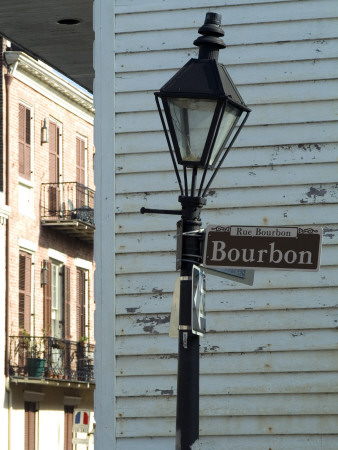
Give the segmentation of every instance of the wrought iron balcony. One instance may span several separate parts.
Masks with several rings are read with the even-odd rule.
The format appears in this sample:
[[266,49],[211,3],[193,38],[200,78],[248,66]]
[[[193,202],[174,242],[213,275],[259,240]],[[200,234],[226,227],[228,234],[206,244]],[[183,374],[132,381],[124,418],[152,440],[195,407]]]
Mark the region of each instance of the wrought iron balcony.
[[62,183],[43,183],[41,186],[40,219],[42,224],[67,233],[83,240],[92,242],[93,240],[95,227],[94,222],[94,191],[86,186],[76,182],[66,182]]
[[[43,336],[9,336],[9,376],[13,378],[35,379],[54,379],[72,382],[79,382],[94,383],[94,369],[93,365],[95,345],[84,342],[78,342]],[[32,364],[36,363],[33,359],[41,361],[37,363],[41,366],[40,374]]]

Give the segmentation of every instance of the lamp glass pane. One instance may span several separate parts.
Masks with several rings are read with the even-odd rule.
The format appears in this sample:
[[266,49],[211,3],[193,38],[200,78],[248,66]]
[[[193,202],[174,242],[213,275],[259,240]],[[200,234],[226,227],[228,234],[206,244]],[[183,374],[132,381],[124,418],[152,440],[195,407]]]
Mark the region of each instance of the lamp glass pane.
[[217,103],[217,100],[182,98],[167,98],[170,111],[171,117],[180,151],[182,162],[188,162],[198,163],[201,159]]
[[235,106],[228,104],[225,108],[214,147],[213,148],[209,164],[211,167],[217,159],[219,155],[224,148],[227,141],[231,134],[232,129],[236,124],[242,112],[243,111]]

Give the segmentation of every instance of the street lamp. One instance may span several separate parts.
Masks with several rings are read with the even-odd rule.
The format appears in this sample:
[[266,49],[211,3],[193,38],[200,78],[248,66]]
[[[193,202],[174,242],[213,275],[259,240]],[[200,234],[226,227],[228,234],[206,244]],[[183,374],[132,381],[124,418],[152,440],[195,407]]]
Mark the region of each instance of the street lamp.
[[[221,38],[224,34],[220,26],[222,15],[210,12],[206,14],[205,23],[198,31],[202,36],[195,40],[194,44],[199,47],[198,59],[192,59],[169,80],[155,95],[156,101],[181,193],[179,200],[183,209],[178,211],[172,210],[159,210],[142,208],[141,213],[153,212],[168,214],[179,214],[183,219],[177,224],[182,234],[182,248],[180,258],[180,296],[178,362],[176,431],[176,450],[189,450],[199,437],[199,337],[192,329],[191,313],[192,305],[192,267],[201,263],[203,236],[201,230],[200,211],[206,203],[206,195],[213,180],[248,117],[250,110],[245,104],[224,66],[218,62],[218,52],[226,46]],[[183,167],[183,176],[180,175],[179,166]],[[208,172],[210,176],[206,182]]]

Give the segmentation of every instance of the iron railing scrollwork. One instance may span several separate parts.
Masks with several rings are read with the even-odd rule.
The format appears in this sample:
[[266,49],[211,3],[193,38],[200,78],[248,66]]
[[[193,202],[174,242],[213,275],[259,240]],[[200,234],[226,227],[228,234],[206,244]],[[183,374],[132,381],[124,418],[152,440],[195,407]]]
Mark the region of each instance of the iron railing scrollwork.
[[40,212],[41,220],[46,221],[67,221],[78,220],[94,226],[94,199],[95,191],[82,184],[75,182],[65,182],[61,183],[42,183],[41,188],[41,195]]
[[42,378],[63,380],[72,382],[75,381],[94,383],[94,354],[95,346],[89,343],[65,340],[52,337],[38,336],[9,336],[9,377],[25,377],[30,376],[27,363],[30,358],[38,358],[44,361],[44,368],[42,374]]

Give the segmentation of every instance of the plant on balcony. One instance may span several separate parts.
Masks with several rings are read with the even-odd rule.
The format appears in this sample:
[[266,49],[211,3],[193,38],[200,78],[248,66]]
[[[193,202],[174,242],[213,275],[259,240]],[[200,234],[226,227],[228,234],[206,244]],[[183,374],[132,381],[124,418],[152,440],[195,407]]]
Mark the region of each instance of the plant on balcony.
[[24,328],[20,333],[22,347],[26,350],[26,357],[28,377],[32,377],[41,378],[43,373],[46,361],[43,357],[44,350],[43,339],[44,338],[31,336]]
[[85,336],[81,336],[79,340],[79,344],[83,346],[85,346],[87,343],[89,339],[89,338]]

